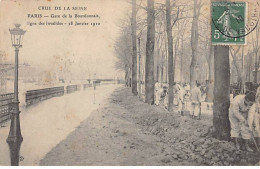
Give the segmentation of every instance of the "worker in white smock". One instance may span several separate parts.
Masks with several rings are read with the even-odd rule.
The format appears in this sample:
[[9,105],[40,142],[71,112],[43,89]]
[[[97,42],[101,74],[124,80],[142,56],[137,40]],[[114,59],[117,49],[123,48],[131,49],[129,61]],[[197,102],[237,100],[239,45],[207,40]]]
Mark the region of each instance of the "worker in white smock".
[[247,92],[246,95],[237,95],[232,101],[230,105],[229,112],[229,118],[231,129],[230,133],[232,138],[234,138],[234,139],[237,149],[240,149],[240,144],[239,146],[238,138],[242,138],[244,142],[245,148],[248,151],[252,152],[253,150],[249,147],[248,143],[251,138],[251,135],[248,124],[248,113],[255,100],[255,94],[252,92]]

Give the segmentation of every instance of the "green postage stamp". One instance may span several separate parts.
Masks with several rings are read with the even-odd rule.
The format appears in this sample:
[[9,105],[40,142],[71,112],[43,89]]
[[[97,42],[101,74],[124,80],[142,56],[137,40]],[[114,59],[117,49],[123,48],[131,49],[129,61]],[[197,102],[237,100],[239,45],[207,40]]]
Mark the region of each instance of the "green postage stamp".
[[211,31],[212,44],[215,45],[245,45],[246,43],[246,23],[247,3],[245,2],[212,2],[212,18],[211,27],[212,33]]

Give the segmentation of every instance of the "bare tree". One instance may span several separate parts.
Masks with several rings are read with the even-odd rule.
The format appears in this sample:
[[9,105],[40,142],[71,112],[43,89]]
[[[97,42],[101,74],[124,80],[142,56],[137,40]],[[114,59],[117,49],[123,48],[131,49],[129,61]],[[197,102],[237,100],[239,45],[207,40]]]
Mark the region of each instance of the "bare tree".
[[169,86],[169,90],[168,109],[169,111],[173,111],[173,89],[174,77],[173,54],[173,42],[172,31],[171,14],[171,7],[170,0],[166,0],[165,4],[166,6],[166,27],[168,43],[168,72]]
[[257,77],[258,75],[258,71],[260,64],[259,58],[260,59],[258,55],[260,47],[259,40],[259,33],[260,29],[258,25],[255,30],[255,36],[252,36],[253,49],[255,57],[255,63],[254,67],[255,65],[254,78],[254,82],[257,83],[258,81]]
[[208,56],[209,56],[208,62],[209,72],[209,77],[208,81],[209,79],[208,89],[206,95],[206,101],[209,102],[213,102],[214,94],[213,96],[214,84],[214,48],[210,42],[209,43],[209,47],[210,47]]
[[254,52],[249,50],[248,48],[248,51],[245,57],[246,61],[245,68],[246,73],[245,73],[246,75],[245,80],[250,82],[251,81],[251,77],[252,73],[251,75],[252,68],[252,64]]
[[132,93],[135,95],[139,94],[137,92],[137,54],[136,37],[136,0],[132,0],[132,20],[131,18],[132,24],[131,23],[132,33],[132,47],[133,51],[132,56],[132,87],[131,85],[132,89]]
[[[205,53],[205,57],[207,62],[208,68],[208,89],[206,95],[205,101],[209,102],[213,102],[214,94],[213,96],[214,82],[214,46],[212,46],[211,39],[210,37],[202,35],[200,34],[201,38],[203,36],[203,39],[205,39],[203,46],[205,46],[205,48],[200,50],[204,52],[202,53]],[[206,20],[201,21],[199,21],[205,25],[205,32],[209,32],[211,31],[211,27],[209,21],[208,23],[208,18],[205,17]],[[204,16],[203,14],[202,16]]]
[[145,102],[149,104],[154,104],[154,54],[155,34],[155,15],[154,4],[154,0],[147,0],[147,33],[146,50],[146,54],[145,73]]
[[241,48],[241,46],[237,47],[230,47],[230,53],[233,59],[234,65],[236,69],[237,73],[238,76],[237,81],[241,83],[242,81],[242,71],[239,64],[239,58],[238,60],[239,55],[238,55]]
[[126,86],[128,87],[132,86],[130,85],[131,79],[131,62],[132,52],[131,47],[132,49],[131,39],[131,35],[130,37],[131,31],[129,23],[128,25],[128,20],[127,20],[122,23],[123,26],[121,28],[121,36],[116,40],[114,48],[115,48],[115,53],[118,59],[118,60],[115,65],[115,67],[116,69],[125,71],[125,76]]
[[184,59],[184,48],[185,34],[186,26],[188,22],[187,23],[185,19],[182,24],[181,28],[178,27],[178,31],[180,36],[181,44],[180,60],[180,67],[181,65],[180,70],[180,81],[183,82],[183,75]]
[[195,85],[195,69],[197,62],[197,57],[198,41],[199,37],[198,32],[198,21],[200,13],[201,8],[203,5],[201,0],[194,0],[193,17],[191,31],[191,40],[192,58],[190,68],[190,81],[191,87],[194,87]]

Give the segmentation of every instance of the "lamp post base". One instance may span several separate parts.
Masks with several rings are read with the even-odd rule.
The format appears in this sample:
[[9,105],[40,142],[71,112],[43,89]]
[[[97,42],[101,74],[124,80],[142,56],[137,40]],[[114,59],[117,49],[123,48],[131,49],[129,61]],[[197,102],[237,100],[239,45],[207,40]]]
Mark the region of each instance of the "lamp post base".
[[19,166],[20,156],[20,150],[22,142],[22,137],[10,137],[10,140],[8,136],[7,142],[9,146],[10,158],[11,166]]
[[11,166],[18,166],[19,164],[19,159],[20,155],[19,154],[21,145],[23,141],[23,138],[21,134],[20,125],[19,115],[20,113],[19,109],[16,108],[19,106],[19,102],[14,102],[14,109],[15,109],[12,115],[11,119],[11,123],[9,135],[6,141],[8,143],[9,147],[10,154]]
[[21,136],[9,136],[6,140],[7,143],[13,143],[22,142],[23,141],[23,137]]
[[6,143],[15,142],[13,143],[22,142],[23,140],[23,138],[21,134],[20,124],[20,120],[19,115],[20,114],[19,107],[19,102],[13,102],[14,109],[12,115],[11,120],[11,124],[10,128],[9,135],[6,141],[8,142]]

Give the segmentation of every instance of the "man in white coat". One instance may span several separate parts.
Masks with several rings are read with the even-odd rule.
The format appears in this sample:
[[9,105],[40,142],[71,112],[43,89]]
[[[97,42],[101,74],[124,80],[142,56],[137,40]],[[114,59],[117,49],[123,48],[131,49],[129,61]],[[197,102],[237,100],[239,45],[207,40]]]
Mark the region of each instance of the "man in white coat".
[[197,83],[195,87],[191,90],[191,109],[190,116],[195,119],[199,120],[200,118],[200,114],[201,98],[201,91],[199,87],[200,87],[200,83]]
[[248,113],[255,100],[255,95],[253,92],[249,92],[245,94],[247,95],[237,95],[232,101],[229,110],[229,119],[231,128],[231,132],[230,133],[232,138],[234,138],[237,149],[240,149],[240,146],[238,142],[238,138],[242,138],[244,141],[246,150],[252,152],[253,150],[249,147],[248,143],[251,138],[251,135],[248,124]]

